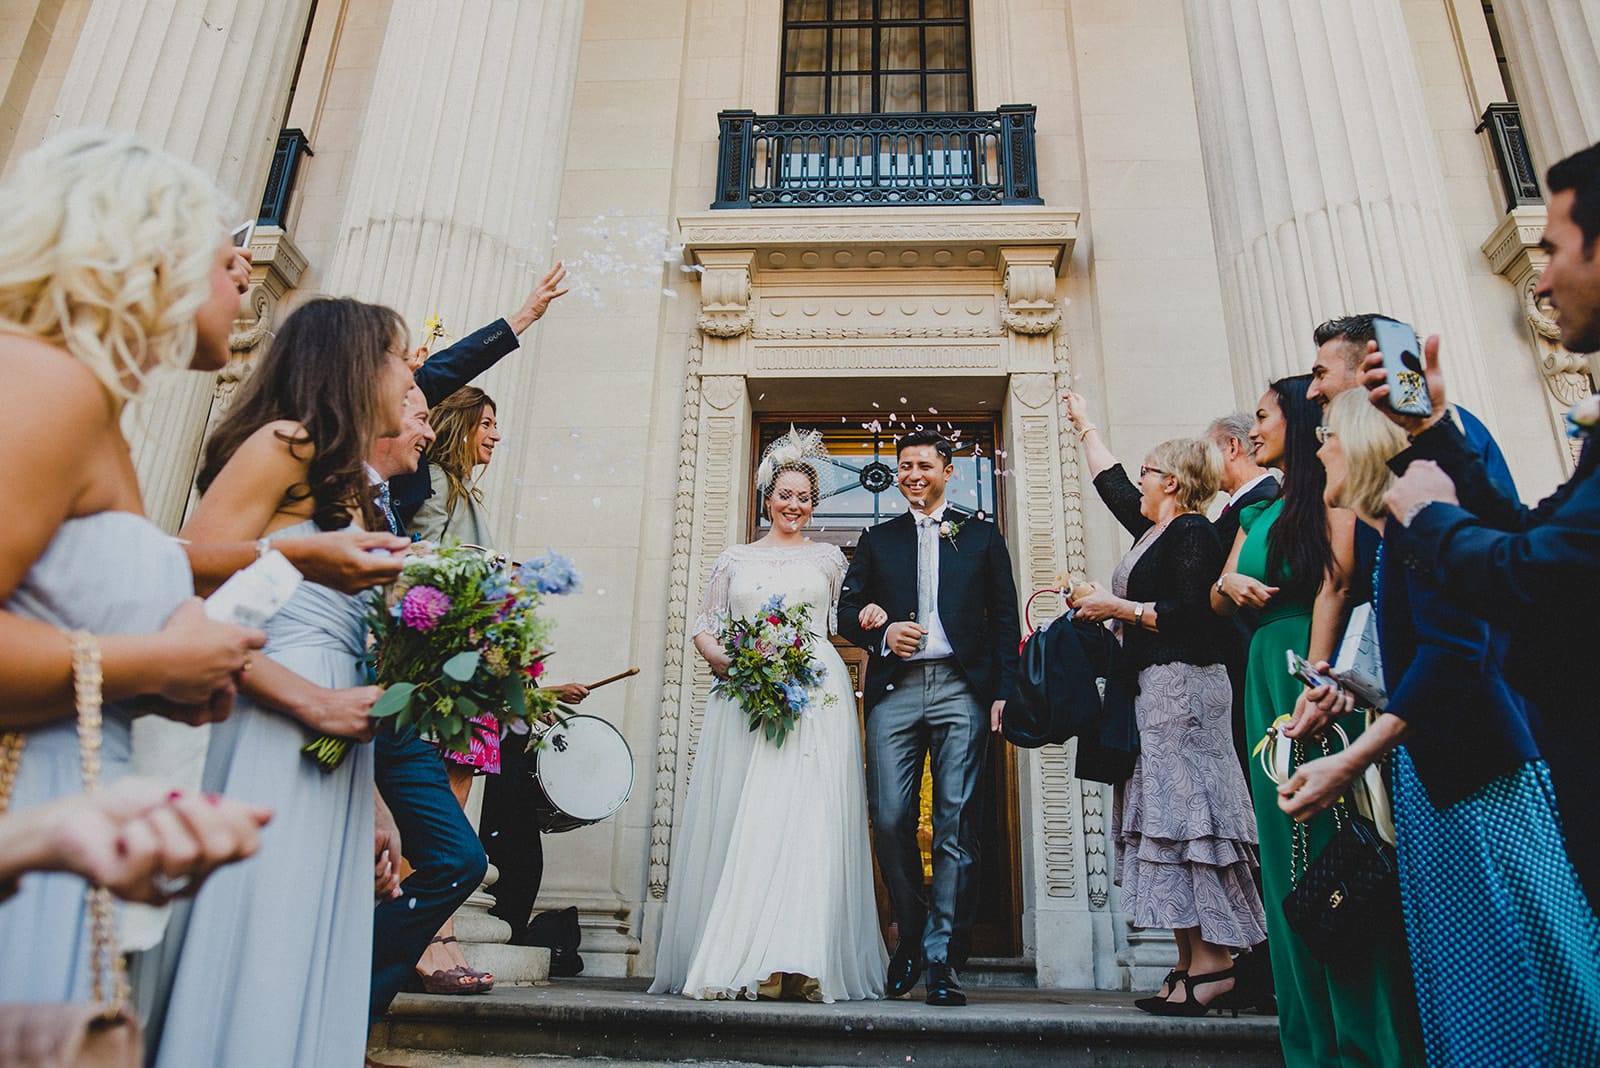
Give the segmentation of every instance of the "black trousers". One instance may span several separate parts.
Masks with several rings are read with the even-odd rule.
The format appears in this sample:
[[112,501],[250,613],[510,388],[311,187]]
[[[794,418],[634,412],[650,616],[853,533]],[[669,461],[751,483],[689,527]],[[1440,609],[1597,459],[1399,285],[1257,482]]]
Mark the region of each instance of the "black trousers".
[[500,774],[487,776],[480,825],[480,839],[490,861],[498,870],[498,880],[490,890],[496,901],[491,913],[511,925],[511,944],[526,944],[527,925],[541,885],[544,864],[536,805],[537,792],[531,775],[533,758],[523,750],[524,736],[508,735],[502,742]]

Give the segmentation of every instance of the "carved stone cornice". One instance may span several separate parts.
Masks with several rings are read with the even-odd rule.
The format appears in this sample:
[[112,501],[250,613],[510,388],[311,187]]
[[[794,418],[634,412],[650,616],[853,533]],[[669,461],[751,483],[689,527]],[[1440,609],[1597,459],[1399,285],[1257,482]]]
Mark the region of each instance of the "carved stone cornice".
[[751,328],[754,318],[751,302],[751,267],[755,254],[752,249],[733,250],[707,250],[704,256],[699,257],[702,309],[697,321],[700,330],[711,337],[730,339],[743,335]]
[[260,226],[254,233],[249,245],[252,256],[251,284],[244,303],[245,310],[234,323],[230,336],[230,350],[237,355],[249,354],[264,340],[272,326],[277,304],[284,294],[298,286],[307,266],[307,259],[284,230],[275,226]]
[[1495,272],[1510,279],[1514,284],[1529,272],[1542,267],[1547,258],[1539,248],[1539,242],[1547,221],[1547,210],[1542,206],[1525,206],[1516,208],[1506,214],[1501,222],[1483,243],[1481,249]]
[[708,251],[754,249],[753,272],[829,269],[998,269],[1001,247],[1048,249],[1055,272],[1063,270],[1076,240],[1079,213],[1031,206],[967,208],[945,206],[924,208],[862,209],[730,210],[688,214],[678,217],[679,232],[689,264],[705,264]]
[[999,249],[999,264],[1003,273],[1006,304],[1002,319],[1006,327],[1015,333],[1032,336],[1041,336],[1051,334],[1061,321],[1062,315],[1055,299],[1055,284],[1057,265],[1049,248],[1034,246],[1006,246]]

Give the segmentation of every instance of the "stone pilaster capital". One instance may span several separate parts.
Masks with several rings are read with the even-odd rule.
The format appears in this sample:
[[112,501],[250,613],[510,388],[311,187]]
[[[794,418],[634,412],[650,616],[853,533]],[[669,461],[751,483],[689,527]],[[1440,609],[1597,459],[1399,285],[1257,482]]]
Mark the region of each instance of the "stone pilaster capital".
[[699,268],[701,288],[701,312],[698,318],[699,329],[707,335],[720,338],[733,338],[745,334],[752,326],[754,317],[751,305],[752,270],[755,254],[754,249],[713,250],[696,250],[694,257]]
[[1033,336],[1050,334],[1062,320],[1061,312],[1055,300],[1056,271],[1060,261],[1060,248],[1036,247],[1002,247],[999,251],[999,262],[1003,272],[1006,308],[1002,317],[1004,325],[1014,333]]

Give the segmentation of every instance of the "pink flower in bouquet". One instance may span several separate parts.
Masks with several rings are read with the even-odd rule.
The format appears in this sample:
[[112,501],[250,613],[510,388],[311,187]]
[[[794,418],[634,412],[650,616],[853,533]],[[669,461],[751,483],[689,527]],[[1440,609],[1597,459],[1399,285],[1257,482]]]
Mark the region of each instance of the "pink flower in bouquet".
[[767,621],[771,624],[775,626],[781,625],[782,621],[781,617],[775,614],[767,616]]
[[452,602],[448,595],[433,586],[419,585],[408,590],[401,603],[401,620],[403,624],[417,631],[426,632],[434,629],[449,610]]
[[542,659],[526,666],[523,670],[525,675],[531,680],[535,681],[543,674],[544,666]]
[[776,651],[772,644],[764,639],[758,639],[755,643],[754,648],[762,657],[772,657]]

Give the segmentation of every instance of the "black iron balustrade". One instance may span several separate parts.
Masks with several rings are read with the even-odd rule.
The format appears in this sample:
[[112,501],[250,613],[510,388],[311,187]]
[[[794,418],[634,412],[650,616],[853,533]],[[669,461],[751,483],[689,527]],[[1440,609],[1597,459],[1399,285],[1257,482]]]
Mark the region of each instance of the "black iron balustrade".
[[1033,105],[1008,105],[989,112],[963,112],[761,116],[745,109],[719,112],[720,140],[715,209],[812,207],[1042,204],[1037,185]]
[[1488,106],[1476,132],[1488,131],[1504,193],[1507,213],[1519,206],[1543,204],[1537,170],[1532,160],[1520,111],[1515,103],[1496,103]]
[[280,132],[258,216],[258,224],[282,227],[302,154],[308,156],[314,155],[304,132],[296,128],[287,128]]

